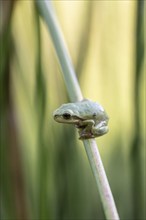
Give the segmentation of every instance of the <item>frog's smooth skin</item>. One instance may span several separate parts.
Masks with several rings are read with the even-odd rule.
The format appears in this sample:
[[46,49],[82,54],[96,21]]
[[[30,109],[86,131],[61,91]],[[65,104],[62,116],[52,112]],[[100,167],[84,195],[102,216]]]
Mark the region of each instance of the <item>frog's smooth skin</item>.
[[60,123],[72,124],[76,126],[79,130],[80,139],[86,139],[98,137],[107,133],[108,131],[108,121],[109,119],[105,111],[101,105],[96,102],[87,99],[81,100],[83,101],[73,103],[69,103],[61,105],[58,109],[55,110],[53,114],[54,118],[54,120]]

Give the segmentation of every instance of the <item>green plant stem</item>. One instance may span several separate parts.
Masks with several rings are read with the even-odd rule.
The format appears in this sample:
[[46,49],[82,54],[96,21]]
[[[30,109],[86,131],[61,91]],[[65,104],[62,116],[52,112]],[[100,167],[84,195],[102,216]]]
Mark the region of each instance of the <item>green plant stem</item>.
[[[59,60],[66,85],[70,99],[73,102],[82,100],[83,98],[73,67],[70,56],[69,55],[62,33],[53,9],[51,1],[44,0],[41,1],[36,1],[37,4],[39,8],[40,12],[44,19],[47,25],[54,44],[55,49]],[[119,218],[118,214],[112,194],[110,188],[106,175],[102,162],[96,143],[94,138],[89,140],[83,140],[83,141],[89,161],[94,175],[96,180],[97,186],[98,187],[106,218],[106,219],[111,220],[119,220]]]
[[73,102],[78,100],[79,101],[83,99],[81,91],[75,74],[71,60],[69,54],[68,50],[66,45],[56,17],[53,9],[51,1],[43,0],[45,1],[36,1],[39,6],[41,14],[42,12],[43,14],[43,16],[48,26],[54,45],[57,55],[58,58],[62,68],[63,74],[68,92],[70,98]]
[[107,219],[112,220],[118,220],[119,218],[117,210],[115,204],[110,187],[108,182],[104,168],[102,162],[95,139],[89,139],[83,141],[90,164],[94,175],[95,177],[98,188],[103,206],[105,214]]

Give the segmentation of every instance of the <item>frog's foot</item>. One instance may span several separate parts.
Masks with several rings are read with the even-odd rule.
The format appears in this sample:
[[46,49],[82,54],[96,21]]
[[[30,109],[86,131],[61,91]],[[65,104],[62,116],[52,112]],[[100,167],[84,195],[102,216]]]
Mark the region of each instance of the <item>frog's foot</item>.
[[108,126],[104,126],[106,125],[102,126],[98,128],[96,127],[92,129],[93,134],[97,137],[101,136],[105,134],[109,131]]
[[79,131],[84,129],[88,126],[87,125],[83,125],[77,124],[74,126],[79,129]]
[[80,132],[79,133],[80,137],[78,138],[81,140],[86,139],[95,138],[95,137],[91,132],[91,131],[86,132],[83,130]]

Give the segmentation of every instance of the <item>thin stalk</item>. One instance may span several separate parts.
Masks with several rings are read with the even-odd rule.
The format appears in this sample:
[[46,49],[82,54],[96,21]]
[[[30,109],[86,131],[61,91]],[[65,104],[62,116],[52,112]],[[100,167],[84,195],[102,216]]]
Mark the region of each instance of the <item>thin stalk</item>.
[[62,68],[63,74],[64,79],[66,83],[66,85],[70,99],[74,102],[75,101],[79,101],[83,99],[79,85],[73,67],[69,54],[68,50],[61,31],[54,12],[51,1],[43,0],[45,1],[36,1],[40,9],[40,13],[43,15],[44,19],[48,26],[52,39],[60,64]]
[[104,211],[106,216],[106,219],[113,220],[118,220],[119,218],[117,210],[115,204],[114,200],[106,175],[98,149],[95,139],[89,139],[83,141],[88,158],[94,175],[100,195],[103,206]]
[[[73,102],[82,100],[83,98],[73,67],[63,36],[59,25],[53,8],[52,5],[51,1],[43,0],[41,1],[36,1],[37,4],[40,10],[40,12],[44,19],[47,25],[54,44],[55,49],[61,66],[63,75],[70,99]],[[102,162],[96,143],[94,138],[89,140],[83,140],[84,146],[91,166],[93,173],[94,174],[101,198],[106,218],[106,219],[111,220],[119,220],[119,218],[118,214],[112,194],[110,188],[106,175]]]

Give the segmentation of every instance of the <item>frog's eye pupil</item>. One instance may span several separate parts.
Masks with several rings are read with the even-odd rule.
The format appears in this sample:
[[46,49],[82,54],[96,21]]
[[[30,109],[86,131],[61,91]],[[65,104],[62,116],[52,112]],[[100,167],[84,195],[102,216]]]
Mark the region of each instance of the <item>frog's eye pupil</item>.
[[64,113],[63,116],[63,118],[67,120],[71,118],[71,115],[68,113]]

